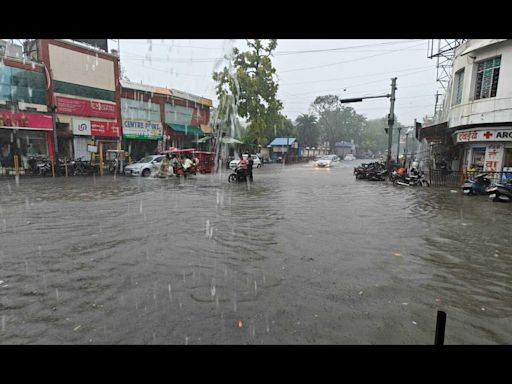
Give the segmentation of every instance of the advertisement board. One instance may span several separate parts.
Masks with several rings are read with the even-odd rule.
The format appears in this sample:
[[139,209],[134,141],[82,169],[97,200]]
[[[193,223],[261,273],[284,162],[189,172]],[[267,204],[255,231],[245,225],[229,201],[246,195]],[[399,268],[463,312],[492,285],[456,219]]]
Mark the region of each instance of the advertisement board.
[[107,103],[91,100],[84,100],[60,96],[56,96],[57,113],[58,113],[82,116],[109,118],[115,119],[117,117],[116,104],[114,103]]

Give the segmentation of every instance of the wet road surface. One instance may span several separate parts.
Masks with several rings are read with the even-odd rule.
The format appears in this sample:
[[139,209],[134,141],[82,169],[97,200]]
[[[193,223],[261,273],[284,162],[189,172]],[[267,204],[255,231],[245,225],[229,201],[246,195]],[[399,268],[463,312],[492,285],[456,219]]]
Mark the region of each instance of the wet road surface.
[[395,186],[387,182],[356,181],[351,171],[357,162],[342,162],[330,169],[315,169],[311,164],[267,165],[254,171],[254,184],[227,184],[228,171],[218,175],[199,175],[188,180],[131,178],[122,176],[20,179],[18,186],[12,178],[0,180],[0,344],[414,344],[433,344],[437,309],[447,312],[445,344],[510,344],[512,340],[512,251],[510,237],[512,226],[512,204],[492,203],[486,196],[468,197],[447,188],[414,188]]

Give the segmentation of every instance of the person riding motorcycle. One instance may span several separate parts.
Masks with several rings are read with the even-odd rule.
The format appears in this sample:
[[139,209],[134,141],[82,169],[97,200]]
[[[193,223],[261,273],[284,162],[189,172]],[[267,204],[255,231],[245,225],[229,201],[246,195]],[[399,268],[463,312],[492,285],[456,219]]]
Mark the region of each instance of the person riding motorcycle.
[[414,161],[411,165],[410,174],[414,176],[418,176],[420,172],[419,171],[419,165],[417,161]]

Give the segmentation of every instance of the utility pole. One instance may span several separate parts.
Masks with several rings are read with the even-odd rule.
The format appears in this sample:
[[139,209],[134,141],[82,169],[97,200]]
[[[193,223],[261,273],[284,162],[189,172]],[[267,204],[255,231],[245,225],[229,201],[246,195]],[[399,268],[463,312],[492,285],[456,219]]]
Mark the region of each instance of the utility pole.
[[390,79],[392,80],[391,87],[390,108],[390,112],[388,118],[388,147],[387,160],[386,165],[389,171],[391,165],[391,159],[392,137],[392,133],[394,122],[394,109],[395,97],[396,83],[397,77]]
[[399,162],[399,158],[400,142],[400,135],[402,127],[397,127],[398,132],[397,143],[397,148],[396,161],[397,163]]
[[54,157],[55,171],[58,175],[59,173],[58,160],[58,149],[57,132],[57,128],[56,113],[57,107],[53,102],[50,108],[52,113],[53,131],[54,151]]

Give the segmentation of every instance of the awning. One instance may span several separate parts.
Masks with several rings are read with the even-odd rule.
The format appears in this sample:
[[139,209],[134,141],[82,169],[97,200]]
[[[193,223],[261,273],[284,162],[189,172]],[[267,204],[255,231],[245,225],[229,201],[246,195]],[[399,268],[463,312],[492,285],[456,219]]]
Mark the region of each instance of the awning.
[[461,53],[460,56],[462,56],[479,49],[492,45],[493,45],[504,41],[508,39],[482,39],[484,40],[477,43],[473,43]]
[[228,136],[221,138],[221,142],[225,144],[242,144],[242,142],[238,140],[231,137],[226,137]]
[[173,124],[175,123],[171,124],[167,124],[167,126],[176,132],[183,133],[187,135],[197,136],[202,137],[206,135],[202,131],[199,127],[192,125]]
[[281,146],[292,145],[296,140],[296,138],[288,138],[284,137],[286,138],[276,138],[268,145],[273,146]]

